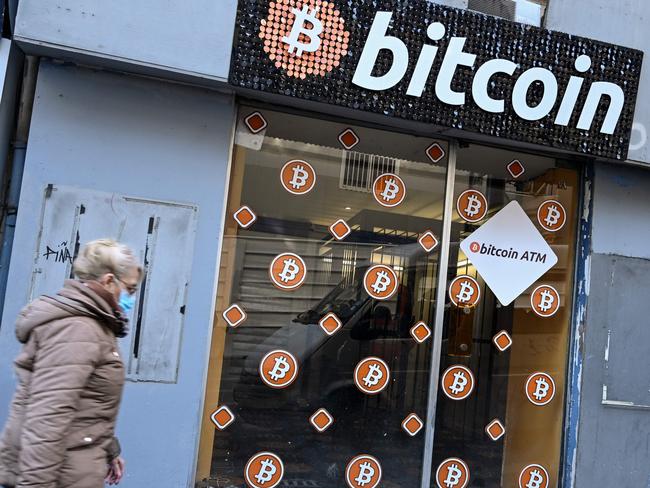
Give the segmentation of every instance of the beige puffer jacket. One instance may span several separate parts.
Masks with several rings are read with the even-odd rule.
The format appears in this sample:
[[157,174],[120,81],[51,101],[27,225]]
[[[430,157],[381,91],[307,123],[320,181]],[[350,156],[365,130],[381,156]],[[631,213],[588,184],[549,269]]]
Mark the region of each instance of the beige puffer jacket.
[[102,488],[107,470],[107,463],[119,454],[119,446],[114,438],[114,429],[124,382],[124,367],[118,351],[116,336],[126,332],[126,321],[111,297],[95,284],[69,280],[62,291],[54,297],[40,297],[22,310],[16,325],[16,334],[23,347],[15,362],[18,384],[5,428],[0,438],[0,485],[36,488]]

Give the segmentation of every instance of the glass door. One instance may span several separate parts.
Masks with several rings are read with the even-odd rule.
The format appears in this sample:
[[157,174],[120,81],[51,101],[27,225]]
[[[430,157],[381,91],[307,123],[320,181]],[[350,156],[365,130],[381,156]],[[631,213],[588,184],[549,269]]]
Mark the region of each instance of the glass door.
[[381,486],[417,486],[421,483],[425,438],[422,431],[430,401],[429,388],[441,238],[445,196],[448,146],[445,142],[316,119],[244,108],[241,113],[234,151],[211,356],[198,473],[199,486],[274,487],[280,472],[285,486],[325,487],[344,486],[348,482],[367,488],[381,480]]
[[[496,487],[545,488],[557,485],[561,449],[565,379],[573,290],[573,268],[578,214],[579,174],[572,166],[551,158],[474,145],[455,146],[442,141],[243,106],[239,116],[232,163],[198,464],[197,487],[277,487],[426,488]],[[460,248],[462,242],[513,201],[560,260],[508,306],[502,305]]]

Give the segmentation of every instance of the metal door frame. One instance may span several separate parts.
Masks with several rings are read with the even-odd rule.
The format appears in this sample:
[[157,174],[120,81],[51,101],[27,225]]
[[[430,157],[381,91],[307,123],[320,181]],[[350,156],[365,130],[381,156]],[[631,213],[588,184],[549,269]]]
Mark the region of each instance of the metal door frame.
[[431,360],[429,382],[429,389],[425,422],[425,442],[423,455],[421,488],[430,488],[432,469],[436,412],[441,358],[445,305],[447,289],[447,280],[450,250],[452,216],[454,207],[454,192],[458,143],[452,139],[449,143],[449,150],[443,212],[443,220],[435,307],[434,331],[431,346]]

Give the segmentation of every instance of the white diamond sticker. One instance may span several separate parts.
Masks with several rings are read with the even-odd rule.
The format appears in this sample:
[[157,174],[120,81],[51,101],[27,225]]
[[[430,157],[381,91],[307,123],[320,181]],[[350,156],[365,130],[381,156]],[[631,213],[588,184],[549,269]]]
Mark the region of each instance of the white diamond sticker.
[[460,247],[489,287],[503,305],[508,305],[557,263],[558,258],[517,201],[512,201],[463,241]]

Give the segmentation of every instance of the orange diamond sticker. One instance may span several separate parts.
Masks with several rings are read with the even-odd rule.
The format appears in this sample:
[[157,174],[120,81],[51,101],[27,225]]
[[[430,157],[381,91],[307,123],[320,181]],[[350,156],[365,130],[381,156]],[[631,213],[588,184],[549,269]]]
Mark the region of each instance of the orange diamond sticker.
[[268,125],[266,119],[258,112],[253,112],[244,119],[244,121],[249,130],[254,134],[258,133],[265,129]]
[[431,330],[424,322],[420,321],[415,325],[411,328],[410,332],[412,336],[418,343],[422,343],[426,340],[431,336]]
[[498,349],[502,352],[506,351],[513,343],[511,336],[504,330],[502,330],[493,337],[493,342]]
[[226,406],[222,406],[215,410],[212,414],[210,418],[214,424],[219,430],[223,430],[231,424],[235,419],[235,417],[231,410]]
[[329,228],[332,235],[338,240],[342,240],[350,234],[351,229],[347,223],[343,219],[339,219],[333,224]]
[[348,128],[339,135],[338,138],[340,142],[346,150],[350,150],[360,142],[360,139],[352,129]]
[[324,432],[326,430],[333,424],[334,420],[330,413],[326,409],[322,408],[314,413],[310,418],[310,422],[315,429],[320,433]]
[[342,324],[341,320],[334,313],[330,312],[322,318],[319,322],[319,324],[326,334],[331,335],[338,331]]
[[249,227],[256,221],[257,217],[256,215],[248,206],[244,205],[238,210],[234,213],[233,217],[240,226],[245,229]]
[[233,304],[222,313],[223,317],[226,321],[231,327],[237,327],[247,319],[247,315],[244,311],[238,304]]
[[434,143],[427,148],[426,153],[429,159],[434,163],[438,162],[445,156],[445,152],[443,148],[438,143]]
[[497,419],[495,419],[486,426],[485,430],[488,436],[494,441],[496,441],[502,437],[505,433],[505,428],[501,422]]
[[523,165],[520,161],[515,159],[516,160],[514,160],[508,164],[507,168],[508,172],[512,175],[513,178],[517,178],[523,174],[524,174],[525,170],[524,166]]
[[418,241],[423,248],[426,252],[430,252],[437,247],[439,242],[435,235],[431,231],[427,231],[419,237]]
[[411,413],[404,419],[402,423],[402,427],[410,436],[414,436],[424,427],[424,423],[422,421],[415,413]]

